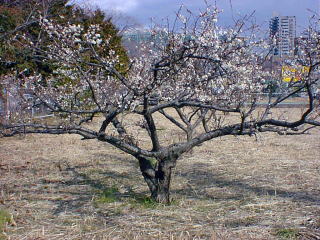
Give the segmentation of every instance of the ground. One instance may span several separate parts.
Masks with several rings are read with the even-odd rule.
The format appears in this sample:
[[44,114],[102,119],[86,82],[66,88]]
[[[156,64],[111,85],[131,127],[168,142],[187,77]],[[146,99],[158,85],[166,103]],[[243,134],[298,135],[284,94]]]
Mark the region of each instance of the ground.
[[[169,206],[157,205],[148,198],[148,189],[141,176],[135,159],[107,144],[91,140],[82,141],[79,136],[29,135],[0,139],[0,233],[0,239],[50,240],[57,239],[287,239],[319,239],[320,225],[320,130],[312,129],[311,134],[299,136],[280,136],[272,133],[248,137],[229,137],[213,140],[202,145],[180,159],[174,173],[172,187],[173,203]],[[172,130],[164,124],[159,131],[167,132]]]

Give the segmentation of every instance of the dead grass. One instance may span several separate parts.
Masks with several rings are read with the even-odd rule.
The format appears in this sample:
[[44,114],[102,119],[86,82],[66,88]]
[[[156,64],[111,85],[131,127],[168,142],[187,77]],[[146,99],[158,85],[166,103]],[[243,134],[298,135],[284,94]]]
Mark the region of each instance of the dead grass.
[[[63,136],[33,135],[0,139],[0,207],[12,214],[16,226],[7,225],[5,232],[8,239],[42,240],[49,239],[211,239],[311,239],[309,234],[319,236],[320,220],[320,130],[314,130],[311,135],[295,136],[280,136],[272,134],[267,134],[256,137],[228,137],[210,141],[195,149],[192,154],[186,154],[179,162],[174,174],[172,188],[173,202],[171,206],[155,205],[148,197],[148,190],[139,172],[136,160],[107,144],[94,141],[81,141],[78,136],[67,135]],[[162,138],[173,135],[173,127],[166,122],[160,121]],[[148,145],[147,140],[143,138],[142,144]],[[178,140],[179,136],[175,135],[172,141]]]

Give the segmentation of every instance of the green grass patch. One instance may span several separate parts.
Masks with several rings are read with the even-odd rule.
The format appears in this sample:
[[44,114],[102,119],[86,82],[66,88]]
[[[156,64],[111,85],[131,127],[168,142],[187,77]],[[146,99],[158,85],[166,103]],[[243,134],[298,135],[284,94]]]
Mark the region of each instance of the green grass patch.
[[289,239],[293,240],[298,239],[298,231],[296,229],[286,228],[282,228],[284,229],[280,229],[276,230],[276,234],[275,235],[280,239]]
[[0,231],[4,231],[4,229],[6,224],[11,222],[11,216],[9,212],[3,209],[0,209]]
[[0,240],[4,240],[8,238],[2,233],[5,231],[5,227],[7,223],[11,223],[12,219],[11,221],[11,216],[9,212],[3,209],[0,209]]
[[160,204],[158,203],[148,196],[142,195],[134,195],[132,200],[130,202],[133,206],[140,207],[144,208],[151,209],[157,208]]
[[119,194],[119,189],[115,186],[108,188],[103,190],[100,194],[96,199],[96,202],[99,203],[112,203],[118,201],[119,199],[117,195]]

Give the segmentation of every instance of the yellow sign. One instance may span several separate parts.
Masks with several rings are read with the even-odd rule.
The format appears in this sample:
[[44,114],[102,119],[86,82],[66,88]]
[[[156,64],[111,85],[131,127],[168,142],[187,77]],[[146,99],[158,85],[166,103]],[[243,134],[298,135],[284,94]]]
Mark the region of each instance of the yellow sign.
[[298,66],[294,68],[295,67],[287,66],[283,66],[282,69],[282,80],[286,82],[294,82],[302,80],[302,77],[309,73],[310,67],[304,66]]

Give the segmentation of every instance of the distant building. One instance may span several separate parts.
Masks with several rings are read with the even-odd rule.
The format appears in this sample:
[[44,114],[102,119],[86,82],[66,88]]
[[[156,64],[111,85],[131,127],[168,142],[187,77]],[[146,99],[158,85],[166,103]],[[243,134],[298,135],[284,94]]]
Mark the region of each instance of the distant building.
[[281,57],[289,57],[294,55],[295,46],[296,30],[296,20],[295,16],[275,16],[271,18],[269,28],[271,44],[273,52],[273,55],[277,55]]

